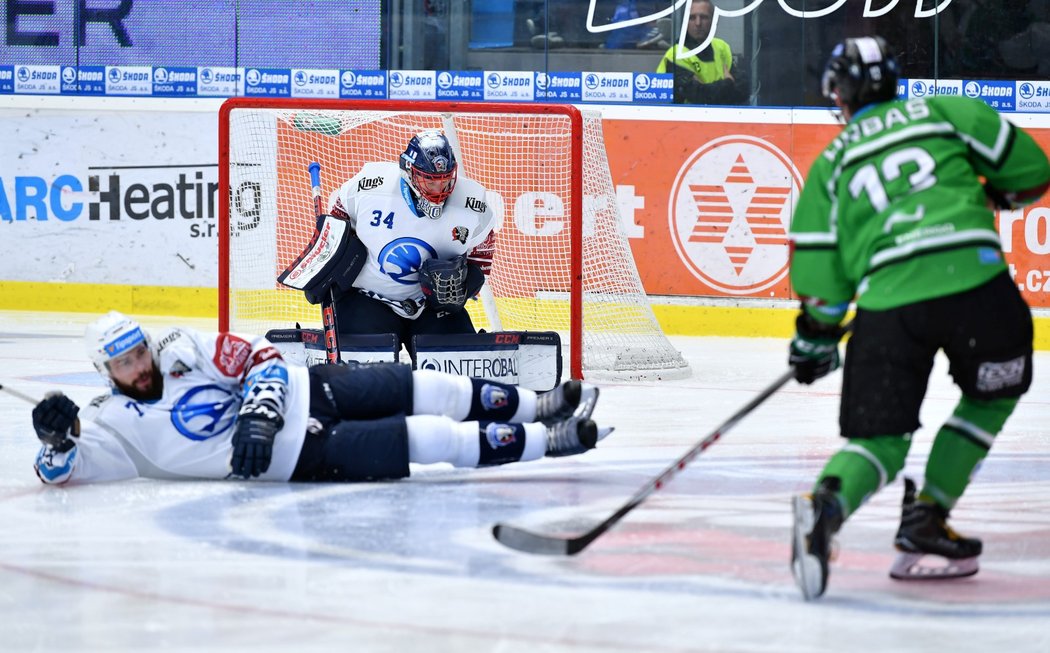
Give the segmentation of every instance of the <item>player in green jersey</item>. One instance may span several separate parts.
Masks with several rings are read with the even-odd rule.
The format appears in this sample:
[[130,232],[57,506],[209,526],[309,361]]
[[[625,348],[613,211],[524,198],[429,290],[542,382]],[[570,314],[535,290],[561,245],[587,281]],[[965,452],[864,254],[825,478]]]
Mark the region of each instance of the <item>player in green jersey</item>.
[[[827,461],[811,494],[795,497],[792,561],[793,576],[808,601],[826,590],[832,536],[855,510],[902,471],[937,350],[943,350],[950,362],[950,373],[962,392],[961,401],[935,437],[920,491],[906,478],[902,520],[894,542],[901,554],[889,574],[897,579],[957,577],[976,573],[981,540],[959,536],[947,524],[948,516],[1031,380],[1033,332],[1031,313],[1007,271],[992,208],[1016,208],[1037,200],[1050,185],[1050,163],[1033,139],[981,101],[952,95],[897,100],[898,67],[883,38],[866,37],[846,40],[834,48],[823,78],[823,93],[841,109],[846,127],[815,160],[796,207],[790,230],[793,253],[790,271],[792,287],[803,303],[788,356],[799,382],[810,383],[839,367],[838,343],[846,332],[841,323],[851,302],[858,307],[846,351],[839,426],[847,444]],[[928,553],[946,560],[946,566],[923,566]]]

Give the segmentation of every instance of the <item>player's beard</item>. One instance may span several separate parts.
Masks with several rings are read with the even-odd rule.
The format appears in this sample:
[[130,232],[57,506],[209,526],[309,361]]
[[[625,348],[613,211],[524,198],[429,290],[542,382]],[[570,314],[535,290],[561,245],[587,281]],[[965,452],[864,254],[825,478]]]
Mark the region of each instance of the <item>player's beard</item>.
[[115,380],[113,382],[117,389],[124,395],[132,399],[139,401],[152,401],[161,398],[163,387],[163,378],[157,365],[152,364],[148,373],[144,373],[135,379],[132,384],[128,385]]

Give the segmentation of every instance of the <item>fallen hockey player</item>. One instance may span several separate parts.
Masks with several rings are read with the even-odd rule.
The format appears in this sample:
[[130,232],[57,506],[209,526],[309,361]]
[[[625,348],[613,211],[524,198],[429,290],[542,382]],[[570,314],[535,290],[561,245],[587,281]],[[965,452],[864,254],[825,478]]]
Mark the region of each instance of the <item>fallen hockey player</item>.
[[206,334],[175,327],[153,339],[138,323],[114,311],[88,326],[85,338],[90,357],[113,391],[92,401],[82,414],[74,402],[61,393],[50,394],[33,409],[33,426],[43,445],[36,459],[36,473],[46,484],[89,483],[146,477],[164,479],[212,479],[237,478],[279,481],[362,481],[408,477],[410,463],[449,463],[458,467],[479,467],[578,454],[593,448],[612,428],[600,429],[591,418],[599,389],[572,379],[545,394],[504,384],[431,371],[412,371],[409,366],[393,363],[302,366],[286,364],[276,348],[262,337],[225,333]]

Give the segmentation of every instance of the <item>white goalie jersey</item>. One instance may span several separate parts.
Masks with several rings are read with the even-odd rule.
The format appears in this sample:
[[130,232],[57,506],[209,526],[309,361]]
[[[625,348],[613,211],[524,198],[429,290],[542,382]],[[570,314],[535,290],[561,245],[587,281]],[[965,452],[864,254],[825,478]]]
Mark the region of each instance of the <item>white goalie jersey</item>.
[[41,480],[50,484],[113,481],[142,477],[166,479],[188,478],[223,479],[230,475],[231,442],[237,417],[247,391],[259,381],[274,386],[284,395],[284,426],[275,439],[271,466],[258,480],[286,481],[291,477],[301,451],[309,415],[309,379],[306,367],[286,364],[271,343],[260,337],[228,333],[204,334],[188,329],[174,328],[162,334],[155,344],[155,353],[163,379],[163,394],[158,401],[137,401],[119,393],[100,396],[79,412],[81,431],[74,447],[63,454],[42,446],[36,460],[36,471]]
[[359,173],[344,184],[336,193],[330,212],[335,216],[348,219],[369,252],[368,260],[352,285],[374,298],[385,302],[398,314],[410,318],[417,318],[425,302],[417,272],[422,262],[431,258],[446,260],[471,252],[487,240],[493,230],[493,215],[486,203],[484,186],[460,174],[454,189],[445,202],[439,219],[432,219],[418,213],[409,188],[396,163],[376,162],[364,165]]

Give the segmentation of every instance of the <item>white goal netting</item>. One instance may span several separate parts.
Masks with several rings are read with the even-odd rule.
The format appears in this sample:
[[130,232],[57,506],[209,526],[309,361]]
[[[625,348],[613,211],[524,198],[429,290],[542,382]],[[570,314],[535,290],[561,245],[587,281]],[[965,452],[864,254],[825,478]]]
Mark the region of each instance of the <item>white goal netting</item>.
[[[496,250],[490,279],[492,302],[467,302],[476,326],[487,330],[558,331],[569,348],[569,357],[586,378],[678,378],[689,375],[689,367],[663,334],[646,297],[621,222],[604,146],[600,115],[587,113],[581,121],[575,108],[538,105],[511,105],[474,111],[464,104],[406,103],[404,110],[376,110],[376,102],[276,103],[270,108],[260,101],[231,100],[223,110],[220,134],[228,175],[219,175],[230,201],[227,256],[220,291],[220,311],[230,329],[261,333],[273,328],[320,325],[320,309],[307,303],[299,292],[278,285],[275,279],[303,249],[312,235],[315,221],[307,169],[314,160],[322,165],[322,195],[326,198],[368,161],[396,161],[412,135],[424,129],[443,129],[457,150],[462,172],[483,184],[496,219]],[[573,184],[574,162],[582,180],[582,194]],[[582,234],[581,246],[573,250],[573,229]],[[580,273],[580,283],[573,285],[573,258]]]

